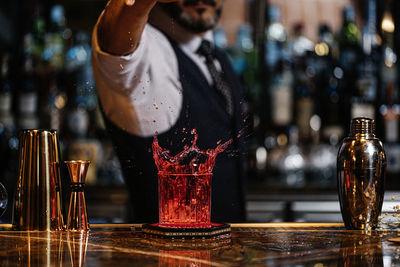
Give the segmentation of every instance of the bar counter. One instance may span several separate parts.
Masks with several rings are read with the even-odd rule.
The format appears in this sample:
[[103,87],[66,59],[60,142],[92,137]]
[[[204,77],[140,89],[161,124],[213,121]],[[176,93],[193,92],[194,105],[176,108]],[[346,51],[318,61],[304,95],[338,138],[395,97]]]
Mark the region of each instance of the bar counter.
[[9,225],[0,225],[0,266],[203,266],[352,266],[399,266],[400,244],[391,240],[398,237],[397,230],[375,231],[366,234],[362,231],[351,231],[345,230],[342,224],[288,223],[267,223],[265,224],[232,224],[231,237],[210,240],[204,239],[196,240],[164,239],[150,238],[144,235],[141,231],[140,225],[128,224],[113,224],[91,225],[91,231],[86,234],[62,231],[58,232],[32,232],[12,231]]

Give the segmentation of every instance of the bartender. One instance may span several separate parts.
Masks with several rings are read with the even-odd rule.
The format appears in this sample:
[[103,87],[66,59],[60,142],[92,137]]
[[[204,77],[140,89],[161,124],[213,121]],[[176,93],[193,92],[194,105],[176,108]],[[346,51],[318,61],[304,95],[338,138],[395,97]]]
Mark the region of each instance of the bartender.
[[245,222],[245,208],[244,181],[245,167],[243,138],[239,133],[243,130],[242,95],[240,84],[231,67],[225,54],[214,47],[212,29],[216,26],[222,10],[223,0],[184,0],[174,1],[136,0],[110,0],[95,26],[92,40],[93,52],[92,64],[99,97],[106,123],[122,166],[125,181],[129,189],[132,202],[133,222],[158,222],[158,188],[157,171],[152,155],[151,147],[153,136],[157,135],[161,146],[170,150],[171,154],[175,154],[183,150],[184,145],[188,145],[193,138],[190,133],[192,129],[196,129],[198,136],[197,146],[201,149],[215,148],[218,142],[233,139],[233,142],[224,153],[218,155],[213,171],[212,185],[211,218],[212,222]]

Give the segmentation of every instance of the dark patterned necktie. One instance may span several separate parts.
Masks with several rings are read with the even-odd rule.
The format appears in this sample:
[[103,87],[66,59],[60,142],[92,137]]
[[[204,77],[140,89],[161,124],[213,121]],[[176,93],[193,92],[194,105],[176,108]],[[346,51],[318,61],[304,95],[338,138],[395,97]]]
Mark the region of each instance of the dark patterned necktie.
[[232,97],[230,89],[227,83],[224,79],[222,73],[218,71],[214,63],[215,58],[213,54],[213,49],[210,42],[206,40],[202,40],[201,44],[197,51],[198,54],[204,56],[206,65],[209,71],[211,76],[214,83],[214,86],[218,93],[222,95],[225,101],[227,113],[232,117],[233,112],[233,108]]

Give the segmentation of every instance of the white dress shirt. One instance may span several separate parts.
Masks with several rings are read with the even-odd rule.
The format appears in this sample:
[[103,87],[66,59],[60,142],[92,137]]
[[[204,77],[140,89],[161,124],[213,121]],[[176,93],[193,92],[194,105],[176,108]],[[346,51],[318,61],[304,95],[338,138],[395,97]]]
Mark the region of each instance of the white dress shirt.
[[213,35],[210,30],[202,37],[187,31],[172,21],[166,14],[159,10],[153,10],[151,17],[157,19],[146,25],[137,48],[133,53],[123,56],[114,56],[100,49],[97,38],[97,23],[94,29],[92,40],[92,66],[99,98],[106,116],[119,127],[130,133],[144,137],[153,136],[156,132],[162,133],[168,130],[177,122],[182,106],[182,86],[180,80],[176,55],[169,41],[160,29],[177,42],[179,46],[199,67],[211,85],[212,79],[202,57],[196,53],[202,38],[212,41]]

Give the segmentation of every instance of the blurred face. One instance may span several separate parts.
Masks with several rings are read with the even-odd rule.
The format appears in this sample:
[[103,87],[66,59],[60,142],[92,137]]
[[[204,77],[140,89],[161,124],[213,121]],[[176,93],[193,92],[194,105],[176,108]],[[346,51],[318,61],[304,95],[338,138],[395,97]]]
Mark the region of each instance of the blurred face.
[[222,4],[223,0],[180,0],[176,2],[164,4],[160,4],[163,9],[182,26],[188,30],[195,33],[200,33],[206,31],[215,27],[221,14],[222,10]]

